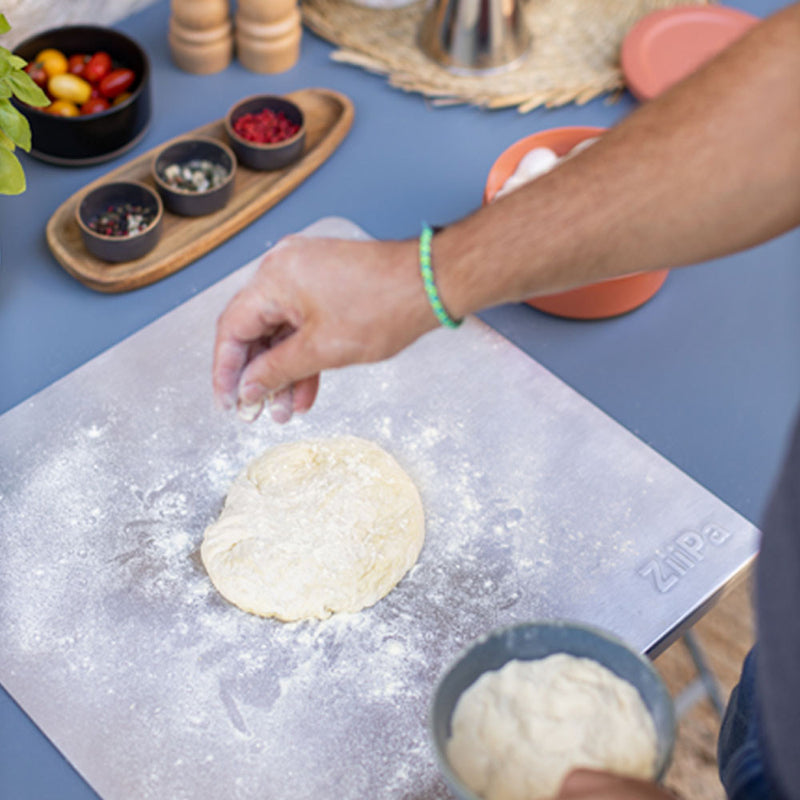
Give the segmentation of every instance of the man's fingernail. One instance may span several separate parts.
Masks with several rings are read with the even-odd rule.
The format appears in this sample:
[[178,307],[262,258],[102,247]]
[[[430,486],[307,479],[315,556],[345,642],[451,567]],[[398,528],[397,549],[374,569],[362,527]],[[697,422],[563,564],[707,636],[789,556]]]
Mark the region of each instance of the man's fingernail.
[[236,405],[236,400],[235,396],[228,394],[218,394],[214,396],[214,402],[217,409],[223,411],[231,411]]
[[254,405],[258,403],[263,403],[264,397],[264,388],[259,383],[249,383],[239,387],[238,396],[238,401],[240,405]]
[[251,422],[258,418],[263,409],[264,401],[260,401],[250,404],[240,403],[237,408],[237,414],[240,419],[246,422]]
[[287,423],[291,419],[293,411],[293,393],[291,388],[279,391],[269,397],[269,409],[272,419],[276,422],[282,424]]

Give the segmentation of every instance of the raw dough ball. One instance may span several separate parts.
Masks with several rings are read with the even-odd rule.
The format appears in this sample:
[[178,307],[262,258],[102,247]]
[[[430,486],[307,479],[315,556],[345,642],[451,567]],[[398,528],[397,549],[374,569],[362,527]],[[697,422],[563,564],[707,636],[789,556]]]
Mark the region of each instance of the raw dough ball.
[[327,617],[336,612],[356,612],[375,603],[391,590],[416,561],[424,540],[424,515],[419,493],[409,477],[390,455],[374,443],[353,436],[309,440],[275,446],[250,463],[234,480],[219,519],[206,529],[200,555],[214,585],[224,597],[245,611],[286,621]]
[[567,774],[578,766],[594,768],[646,779],[653,778],[657,754],[655,725],[636,688],[593,660],[559,653],[540,660],[508,662],[502,669],[485,673],[463,693],[455,708],[452,720],[452,735],[447,744],[447,759],[468,788],[487,800],[535,800],[555,795]]

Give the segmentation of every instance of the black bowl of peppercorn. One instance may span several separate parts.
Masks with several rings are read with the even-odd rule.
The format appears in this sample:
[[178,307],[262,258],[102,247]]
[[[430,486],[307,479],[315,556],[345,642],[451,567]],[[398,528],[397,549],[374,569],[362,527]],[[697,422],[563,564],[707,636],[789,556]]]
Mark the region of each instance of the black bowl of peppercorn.
[[163,148],[157,155],[153,163],[153,178],[167,210],[182,216],[199,216],[214,213],[226,205],[232,194],[236,169],[236,158],[232,150],[220,140],[203,137],[194,137],[176,141]]
[[304,151],[306,134],[303,112],[296,104],[280,96],[268,95],[258,95],[244,99],[231,108],[225,118],[225,130],[240,164],[255,170],[278,170],[299,159]]
[[86,249],[99,259],[110,262],[121,262],[134,260],[142,257],[155,247],[161,236],[163,206],[159,195],[145,184],[131,181],[106,183],[87,193],[76,207],[76,219]]

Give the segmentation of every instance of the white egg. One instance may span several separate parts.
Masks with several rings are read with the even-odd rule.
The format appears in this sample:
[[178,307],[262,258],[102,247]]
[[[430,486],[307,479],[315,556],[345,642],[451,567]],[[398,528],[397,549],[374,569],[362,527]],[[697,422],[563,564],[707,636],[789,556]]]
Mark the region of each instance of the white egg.
[[512,174],[506,181],[501,188],[496,194],[495,199],[499,198],[517,189],[529,181],[530,179],[514,174]]
[[519,174],[530,179],[536,178],[551,170],[558,162],[558,157],[550,148],[540,147],[532,150],[525,154],[515,170],[515,174]]
[[599,140],[600,137],[591,137],[580,142],[572,148],[568,154],[564,156],[564,160],[577,155]]

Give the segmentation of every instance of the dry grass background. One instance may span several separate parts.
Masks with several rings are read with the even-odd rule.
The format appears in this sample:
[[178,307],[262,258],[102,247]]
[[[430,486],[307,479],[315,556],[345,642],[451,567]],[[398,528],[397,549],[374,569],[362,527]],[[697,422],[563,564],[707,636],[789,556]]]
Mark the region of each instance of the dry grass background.
[[[693,629],[708,664],[716,677],[725,702],[738,680],[742,663],[754,640],[754,620],[751,603],[751,582],[748,576],[737,584]],[[719,780],[716,762],[716,745],[720,721],[709,700],[705,698],[693,706],[680,721],[673,762],[664,784],[682,800],[725,800],[725,794]],[[697,678],[697,672],[685,644],[680,639],[654,661],[674,697]]]

